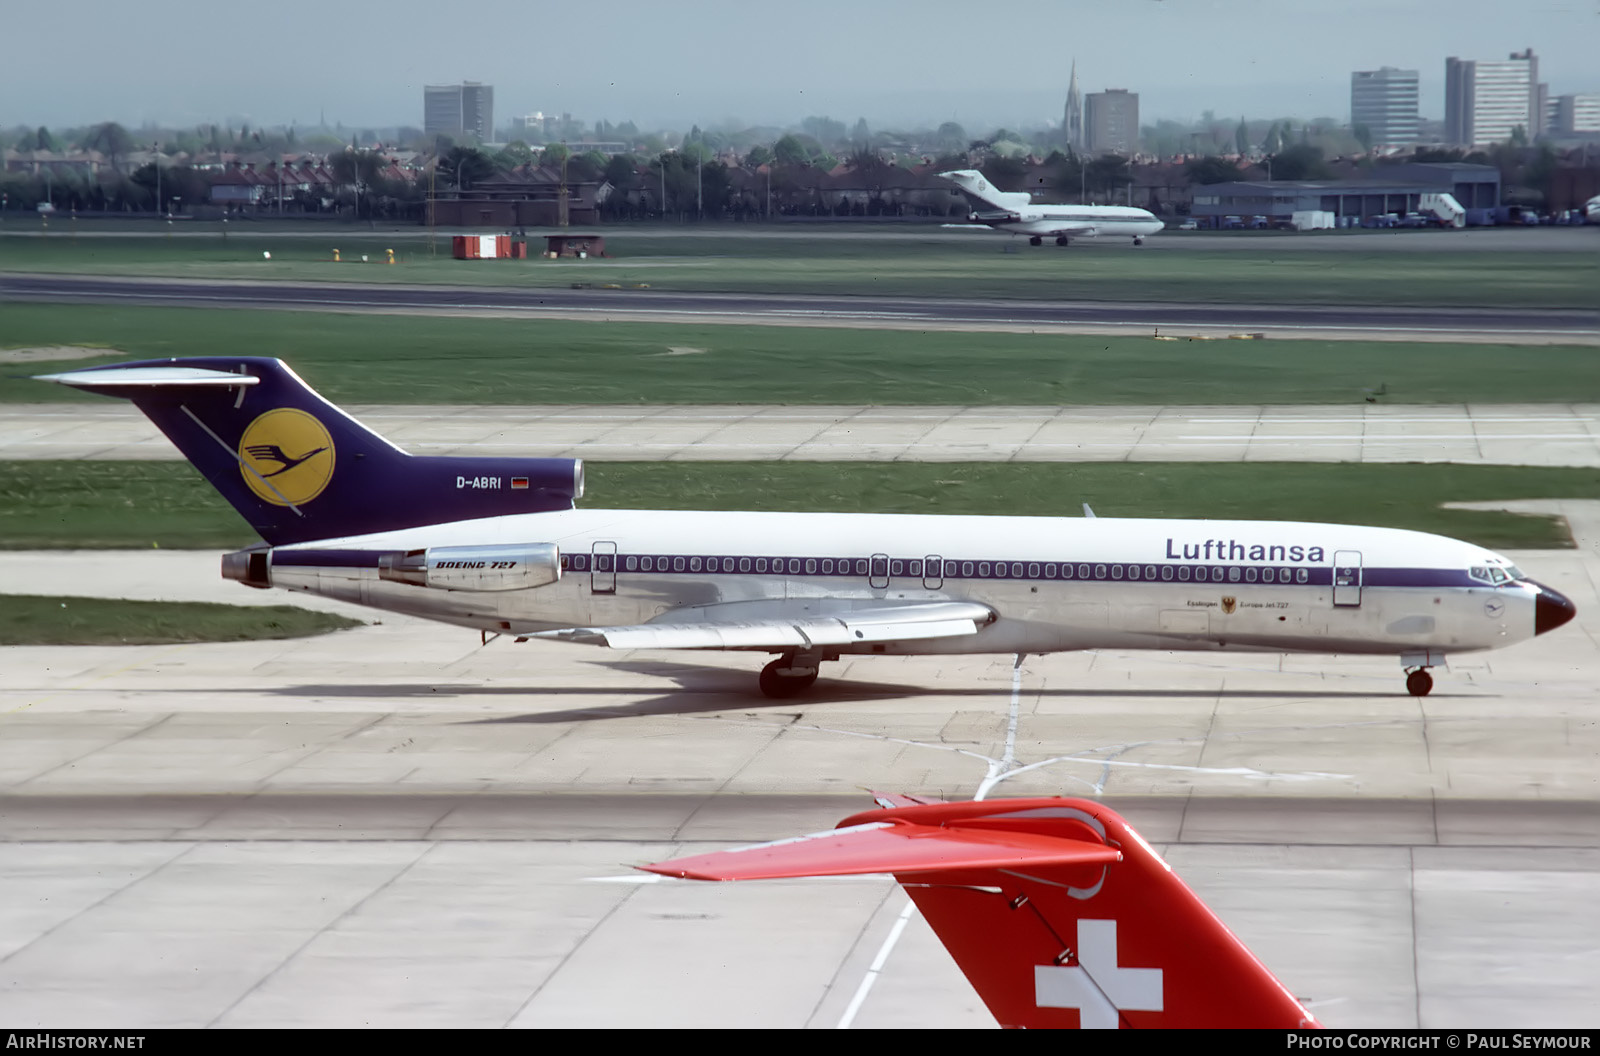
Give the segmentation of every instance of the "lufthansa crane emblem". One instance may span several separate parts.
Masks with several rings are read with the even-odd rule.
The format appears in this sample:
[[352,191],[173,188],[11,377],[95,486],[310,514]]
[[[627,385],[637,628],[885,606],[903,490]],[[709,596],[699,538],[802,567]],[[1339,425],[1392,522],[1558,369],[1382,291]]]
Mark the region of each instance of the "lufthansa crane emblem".
[[335,464],[334,442],[326,427],[309,413],[291,408],[278,408],[259,415],[245,430],[240,440],[238,450],[242,476],[256,496],[275,505],[303,505],[321,494],[331,479]]

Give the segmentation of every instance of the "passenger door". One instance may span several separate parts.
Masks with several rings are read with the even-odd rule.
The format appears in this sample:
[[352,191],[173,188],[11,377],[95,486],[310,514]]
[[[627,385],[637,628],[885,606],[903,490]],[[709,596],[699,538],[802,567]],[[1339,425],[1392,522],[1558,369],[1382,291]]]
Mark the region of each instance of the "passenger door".
[[1332,604],[1336,607],[1359,607],[1361,603],[1362,573],[1362,554],[1357,551],[1337,551],[1334,556]]

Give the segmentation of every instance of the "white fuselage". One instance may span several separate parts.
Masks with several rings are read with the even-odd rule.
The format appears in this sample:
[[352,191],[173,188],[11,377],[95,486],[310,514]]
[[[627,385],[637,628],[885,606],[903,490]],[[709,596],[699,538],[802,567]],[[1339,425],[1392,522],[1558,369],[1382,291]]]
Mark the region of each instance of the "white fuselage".
[[1026,208],[1017,211],[1018,220],[997,222],[990,225],[998,229],[1044,237],[1063,235],[1070,237],[1142,237],[1163,231],[1164,223],[1145,209],[1115,206],[1063,205],[1046,205]]
[[[1538,589],[1520,580],[1506,560],[1475,545],[1424,533],[1384,528],[1288,522],[573,509],[453,523],[276,548],[271,554],[271,585],[485,630],[519,634],[586,625],[626,625],[681,617],[686,608],[742,602],[757,616],[764,605],[808,599],[888,599],[980,602],[998,616],[971,636],[841,646],[828,653],[1035,653],[1092,648],[1226,649],[1428,655],[1495,648],[1533,637]],[[371,554],[447,546],[552,543],[560,548],[560,580],[530,589],[483,591],[447,590],[382,579]]]

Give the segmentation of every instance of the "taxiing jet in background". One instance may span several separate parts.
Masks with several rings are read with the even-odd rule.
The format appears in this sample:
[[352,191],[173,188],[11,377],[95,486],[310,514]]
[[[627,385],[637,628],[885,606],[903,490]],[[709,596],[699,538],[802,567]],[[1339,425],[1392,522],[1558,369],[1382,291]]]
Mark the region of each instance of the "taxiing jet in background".
[[880,808],[847,818],[829,832],[640,866],[651,873],[702,880],[789,878],[889,873],[903,886],[1002,1028],[1262,1028],[1286,1030],[1319,1028],[1320,1024],[1120,816],[1100,804],[1082,799],[1038,798],[946,803],[917,797],[877,796]]
[[276,358],[211,357],[132,363],[56,374],[44,379],[134,401],[266,541],[223,558],[222,575],[257,588],[280,587],[516,637],[569,640],[620,649],[723,649],[778,654],[761,672],[760,687],[771,697],[793,696],[815,682],[821,663],[849,654],[1026,654],[1097,648],[1382,654],[1400,658],[1411,694],[1425,695],[1447,653],[1498,648],[1542,634],[1572,619],[1574,604],[1483,547],[1430,534],[1383,528],[1297,522],[579,509],[584,469],[577,459],[408,455],[326,401]]
[[1164,230],[1163,222],[1147,210],[1132,207],[1083,205],[1033,204],[1028,192],[1001,192],[976,170],[957,170],[939,174],[959,186],[975,208],[968,216],[969,223],[985,225],[995,229],[1029,235],[1030,245],[1039,246],[1045,237],[1053,237],[1058,245],[1066,246],[1073,237],[1131,237],[1134,245],[1142,245],[1144,237]]

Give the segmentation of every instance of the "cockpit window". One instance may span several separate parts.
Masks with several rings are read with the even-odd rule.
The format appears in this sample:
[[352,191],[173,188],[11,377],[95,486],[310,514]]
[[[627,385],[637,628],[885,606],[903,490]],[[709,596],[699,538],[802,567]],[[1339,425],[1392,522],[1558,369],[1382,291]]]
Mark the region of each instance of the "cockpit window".
[[1486,566],[1473,566],[1469,568],[1469,575],[1473,578],[1487,582],[1491,580]]
[[1497,585],[1507,582],[1510,578],[1504,570],[1498,567],[1490,567],[1489,571],[1492,581]]
[[1505,571],[1512,580],[1521,580],[1526,578],[1524,573],[1520,569],[1513,565],[1507,565]]

